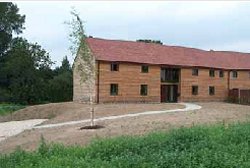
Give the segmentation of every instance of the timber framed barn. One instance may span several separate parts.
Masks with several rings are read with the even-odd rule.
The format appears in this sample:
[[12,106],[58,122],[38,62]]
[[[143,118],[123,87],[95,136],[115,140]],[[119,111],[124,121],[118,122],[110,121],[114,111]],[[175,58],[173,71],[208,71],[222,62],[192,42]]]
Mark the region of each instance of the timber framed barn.
[[[86,38],[86,42],[89,50],[94,59],[93,63],[96,69],[92,79],[92,88],[85,87],[86,82],[81,82],[79,73],[82,73],[76,68],[74,68],[74,90],[73,101],[84,102],[89,101],[92,95],[93,100],[97,103],[112,102],[168,102],[191,101],[223,101],[227,99],[229,90],[234,88],[243,89],[250,89],[250,54],[246,53],[223,51],[208,51],[192,48],[182,47],[140,42],[116,40],[110,40],[95,38]],[[76,57],[73,67],[76,67],[81,58]],[[91,95],[86,94],[90,89],[92,90]]]

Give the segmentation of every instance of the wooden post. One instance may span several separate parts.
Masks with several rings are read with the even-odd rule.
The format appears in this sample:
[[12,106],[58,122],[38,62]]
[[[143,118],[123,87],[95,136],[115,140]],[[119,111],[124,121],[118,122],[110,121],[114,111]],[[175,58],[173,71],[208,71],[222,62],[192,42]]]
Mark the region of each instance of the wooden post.
[[240,105],[241,100],[240,102],[241,95],[240,94],[240,89],[238,89],[238,97],[239,101],[238,99]]
[[94,126],[95,122],[94,124],[94,107],[92,95],[91,94],[90,99],[91,111],[90,109],[91,117],[91,126]]

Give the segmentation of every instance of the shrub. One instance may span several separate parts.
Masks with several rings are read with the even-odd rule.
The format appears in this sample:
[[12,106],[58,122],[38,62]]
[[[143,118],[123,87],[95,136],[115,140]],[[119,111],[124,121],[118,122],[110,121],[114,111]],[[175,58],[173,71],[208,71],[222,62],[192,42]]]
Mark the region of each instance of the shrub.
[[26,152],[18,150],[8,155],[0,155],[0,164],[2,168],[17,167],[51,167],[55,168],[60,167],[115,167],[165,167],[184,168],[188,167],[192,168],[201,167],[217,168],[232,167],[237,167],[246,168],[250,167],[250,150],[249,146],[250,134],[250,123],[236,124],[230,125],[226,130],[223,125],[209,126],[197,126],[190,128],[183,128],[171,130],[170,132],[157,132],[149,134],[145,136],[124,136],[116,138],[100,140],[95,140],[93,143],[86,147],[75,146],[65,147],[59,144],[46,144],[43,138],[39,149],[35,152]]

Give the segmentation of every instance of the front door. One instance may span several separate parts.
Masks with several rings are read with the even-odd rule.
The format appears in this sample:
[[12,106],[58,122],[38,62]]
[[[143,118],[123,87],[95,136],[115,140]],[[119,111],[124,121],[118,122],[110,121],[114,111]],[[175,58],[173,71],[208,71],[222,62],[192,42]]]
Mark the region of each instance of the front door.
[[161,102],[177,102],[178,90],[178,86],[176,85],[161,85]]

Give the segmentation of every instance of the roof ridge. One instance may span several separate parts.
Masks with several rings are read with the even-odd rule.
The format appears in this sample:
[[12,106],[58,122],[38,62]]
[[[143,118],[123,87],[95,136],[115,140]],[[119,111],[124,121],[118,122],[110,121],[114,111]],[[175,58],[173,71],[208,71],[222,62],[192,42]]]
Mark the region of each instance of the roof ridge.
[[[176,47],[180,48],[193,49],[202,51],[207,52],[209,51],[207,50],[202,49],[191,47],[182,46],[174,45],[159,44],[155,43],[145,43],[143,44],[150,45],[154,45],[168,47]],[[130,40],[118,39],[107,39],[98,37],[94,37],[90,36],[92,37],[87,37],[87,39],[94,39],[107,41],[122,42],[127,42],[138,43],[142,43],[144,42],[139,42]]]
[[[187,49],[191,49],[198,50],[204,52],[222,52],[229,53],[246,54],[250,54],[250,52],[245,52],[235,51],[219,50],[210,49],[210,50],[201,49],[201,48],[190,47],[178,45],[170,45],[166,44],[162,43],[164,44],[149,43],[145,43],[143,44],[150,45],[154,45],[166,47],[173,47]],[[94,39],[107,41],[122,42],[127,42],[138,43],[142,43],[144,42],[139,42],[130,40],[118,39],[109,39],[98,37],[94,37],[90,36],[92,37],[87,37],[87,39]]]

